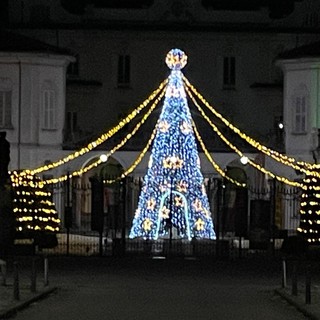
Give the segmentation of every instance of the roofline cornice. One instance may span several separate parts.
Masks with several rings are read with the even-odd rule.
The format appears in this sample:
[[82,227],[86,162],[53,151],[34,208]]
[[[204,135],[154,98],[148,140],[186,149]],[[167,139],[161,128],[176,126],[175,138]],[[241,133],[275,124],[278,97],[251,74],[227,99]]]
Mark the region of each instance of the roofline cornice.
[[105,23],[106,22],[96,22],[90,21],[87,22],[72,24],[51,23],[42,25],[24,24],[16,24],[8,25],[7,28],[13,30],[20,29],[67,30],[90,30],[113,31],[148,31],[152,32],[159,31],[159,32],[166,31],[191,32],[216,32],[218,33],[231,32],[242,33],[240,32],[255,33],[272,33],[295,34],[320,34],[320,27],[318,28],[274,27],[267,24],[251,23],[231,23],[199,24],[187,22],[167,22],[163,23],[159,22],[148,23],[141,21],[121,21]]
[[0,52],[0,63],[13,64],[20,63],[25,64],[40,65],[61,66],[63,67],[76,60],[73,56],[65,55],[52,54],[36,53],[13,52]]

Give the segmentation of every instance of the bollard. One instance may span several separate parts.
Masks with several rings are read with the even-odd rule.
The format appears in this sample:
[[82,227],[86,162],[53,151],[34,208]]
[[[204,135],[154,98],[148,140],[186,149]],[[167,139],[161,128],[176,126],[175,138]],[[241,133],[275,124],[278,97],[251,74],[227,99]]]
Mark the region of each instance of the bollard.
[[4,286],[6,286],[7,270],[7,265],[6,261],[0,259],[1,270],[2,282],[1,284]]
[[286,288],[287,284],[287,271],[286,260],[287,259],[283,258],[282,263],[282,288]]
[[310,265],[307,265],[306,268],[306,274],[305,293],[305,303],[307,304],[311,304],[311,280]]
[[48,259],[46,256],[44,259],[44,286],[48,286],[49,284],[48,275],[49,267],[48,263]]
[[297,262],[295,261],[293,261],[292,279],[292,295],[297,296],[298,291],[297,288]]
[[15,300],[20,300],[20,296],[19,281],[19,277],[18,262],[15,261],[13,265],[14,279],[13,291],[13,295]]
[[36,276],[37,278],[36,271],[36,258],[32,258],[31,271],[31,286],[30,288],[31,292],[36,292]]

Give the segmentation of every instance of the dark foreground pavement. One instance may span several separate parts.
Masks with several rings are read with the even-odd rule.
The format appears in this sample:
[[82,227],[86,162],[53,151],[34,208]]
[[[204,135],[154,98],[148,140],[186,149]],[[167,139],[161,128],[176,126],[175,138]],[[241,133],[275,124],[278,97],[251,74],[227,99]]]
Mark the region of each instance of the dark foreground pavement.
[[20,289],[20,295],[19,300],[15,299],[13,292],[13,285],[8,285],[0,287],[0,319],[7,319],[13,317],[20,311],[26,308],[32,304],[46,298],[51,294],[57,292],[57,287],[42,287],[38,288],[36,292],[31,292],[29,286],[24,284]]
[[305,287],[300,285],[297,296],[293,295],[291,288],[276,288],[274,292],[285,300],[291,305],[295,307],[298,311],[305,315],[309,319],[316,320],[320,320],[320,286],[314,285],[311,289],[311,300],[310,304],[306,304],[305,291]]
[[248,257],[231,261],[205,260],[186,260],[182,258],[160,259],[143,258],[139,257],[118,259],[109,257],[99,258],[50,257],[49,262],[49,287],[38,284],[36,293],[31,293],[27,284],[21,289],[19,302],[13,299],[13,287],[0,287],[0,318],[4,319],[15,315],[16,320],[42,319],[51,320],[78,319],[113,319],[117,320],[130,319],[217,319],[221,320],[244,319],[284,319],[320,319],[320,301],[315,293],[310,305],[306,305],[302,296],[292,297],[289,289],[281,289],[281,261],[264,257]]

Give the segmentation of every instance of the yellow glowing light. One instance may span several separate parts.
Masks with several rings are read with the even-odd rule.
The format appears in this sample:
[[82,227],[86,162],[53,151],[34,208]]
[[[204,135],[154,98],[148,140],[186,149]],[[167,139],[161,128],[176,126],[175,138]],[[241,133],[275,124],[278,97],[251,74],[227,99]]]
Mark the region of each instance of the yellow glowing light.
[[195,222],[196,228],[198,231],[204,230],[205,223],[202,219],[198,218],[199,219]]
[[179,196],[175,196],[174,200],[175,202],[175,206],[181,207],[182,205],[183,207],[184,200],[183,202],[183,198]]
[[192,203],[192,204],[196,211],[197,212],[199,212],[203,210],[201,200],[197,199]]
[[240,159],[240,162],[244,165],[246,165],[248,162],[248,157],[244,156],[243,155]]
[[100,158],[101,162],[106,162],[108,160],[108,156],[106,154],[102,154],[101,156],[100,154]]
[[152,198],[148,200],[147,203],[147,209],[150,210],[154,210],[156,203],[155,199],[153,198]]
[[149,218],[146,218],[143,223],[143,228],[145,231],[149,231],[151,230],[152,222]]
[[162,218],[164,219],[168,219],[169,217],[170,211],[167,207],[166,209],[166,206],[163,206],[160,213]]
[[[210,119],[204,112],[203,110],[194,98],[189,89],[186,86],[186,90],[189,95],[189,96],[195,105],[198,109],[205,120],[206,120],[222,141],[223,141],[236,153],[237,153],[240,158],[244,156],[244,154],[226,138],[218,128]],[[289,185],[302,188],[306,186],[298,182],[294,181],[292,181],[284,177],[280,176],[277,175],[266,169],[260,165],[255,163],[255,162],[248,158],[248,163],[255,168],[260,171],[274,179],[276,179],[281,182]]]
[[[134,135],[145,122],[156,107],[162,98],[166,90],[163,90],[147,112],[146,113],[141,120],[129,134],[116,146],[110,151],[107,154],[108,157],[115,153],[119,149],[130,139],[134,136]],[[102,163],[100,157],[98,160],[83,168],[77,171],[75,171],[68,175],[64,175],[58,178],[55,178],[42,181],[43,184],[52,184],[65,181],[71,178],[76,176],[80,176],[85,173],[96,167]],[[156,132],[156,127],[151,135],[151,137],[148,142],[146,147],[143,150],[133,165],[122,174],[121,177],[111,180],[105,180],[108,184],[112,183],[123,178],[132,172],[136,166],[140,163],[143,157],[147,151],[153,140],[155,136]]]
[[214,161],[211,155],[208,151],[196,127],[194,122],[193,121],[193,126],[197,140],[198,140],[207,158],[217,172],[223,177],[232,183],[240,187],[244,187],[247,185],[243,183],[241,183],[235,180],[228,176],[227,175],[223,169]]
[[150,147],[155,137],[157,130],[157,125],[156,125],[146,145],[142,151],[133,163],[125,172],[121,174],[121,176],[116,178],[112,180],[106,180],[105,183],[110,184],[111,184],[124,178],[134,171],[135,169],[141,161]]

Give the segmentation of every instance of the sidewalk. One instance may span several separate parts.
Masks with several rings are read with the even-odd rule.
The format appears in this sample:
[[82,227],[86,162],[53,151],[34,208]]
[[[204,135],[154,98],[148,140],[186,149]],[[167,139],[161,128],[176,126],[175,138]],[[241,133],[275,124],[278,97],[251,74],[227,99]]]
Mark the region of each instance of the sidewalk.
[[45,286],[38,286],[36,292],[31,292],[30,286],[24,284],[20,285],[19,296],[19,300],[14,299],[14,290],[13,285],[9,285],[4,286],[0,286],[0,319],[7,319],[15,315],[17,311],[27,307],[34,302],[42,299],[49,295],[57,290],[57,288],[48,286],[44,287]]
[[291,288],[283,288],[275,289],[275,293],[279,295],[289,303],[295,307],[307,317],[313,320],[320,320],[320,286],[311,286],[311,304],[306,304],[305,286],[298,287],[298,291],[296,296],[292,294]]
[[[86,270],[96,270],[97,274],[101,274],[107,270],[112,273],[127,268],[133,269],[133,274],[138,274],[142,265],[149,264],[148,270],[152,273],[158,271],[157,266],[152,259],[111,259],[91,258],[87,259],[75,258],[57,258],[50,260],[50,269],[53,273],[53,286],[45,286],[42,272],[38,274],[36,292],[31,292],[30,274],[29,265],[20,261],[24,268],[21,268],[20,286],[20,300],[14,299],[14,293],[12,273],[9,273],[6,286],[0,284],[0,319],[7,319],[14,316],[18,311],[29,306],[29,305],[46,297],[58,291],[57,285],[61,275],[65,275],[62,280],[73,279],[70,274],[74,275],[74,270],[77,270],[77,266],[81,265],[81,269]],[[248,274],[248,281],[252,281],[251,276],[260,270],[264,270],[260,265],[266,265],[267,261],[256,259],[248,258],[235,261],[224,262],[216,261],[213,265],[211,261],[200,260],[195,260],[193,264],[181,263],[183,260],[173,259],[168,262],[172,278],[179,269],[179,273],[183,271],[189,274],[198,269],[209,277],[213,274],[223,273],[227,265],[228,272],[239,273],[240,278],[244,274]],[[290,284],[285,288],[279,288],[275,289],[275,293],[279,295],[298,310],[311,319],[316,320],[320,320],[320,286],[314,285],[320,283],[318,278],[315,279],[311,288],[311,304],[305,304],[305,288],[300,282],[297,292],[297,296],[292,295]],[[265,270],[267,279],[269,274],[273,275],[281,270],[278,262],[269,261],[268,266]]]
[[34,259],[33,263],[30,257],[24,258],[16,258],[16,274],[13,267],[13,261],[6,262],[0,259],[1,271],[0,276],[1,280],[0,287],[0,319],[7,319],[15,315],[16,312],[28,306],[36,301],[40,300],[57,290],[57,288],[49,285],[49,281],[44,281],[43,273],[39,272],[40,270],[39,262],[43,262],[38,258]]
[[[13,294],[13,285],[8,285],[6,286],[0,286],[0,319],[7,319],[13,317],[18,311],[23,309],[27,307],[33,303],[40,300],[57,291],[59,289],[56,287],[41,287],[34,293],[31,292],[29,287],[25,286],[20,289],[20,299],[15,301]],[[284,299],[290,304],[294,306],[299,311],[309,318],[313,320],[320,320],[320,292],[319,288],[313,288],[311,299],[311,304],[306,304],[305,301],[304,290],[299,290],[297,296],[293,296],[288,288],[281,288],[279,289],[275,289],[275,293],[279,295]]]

